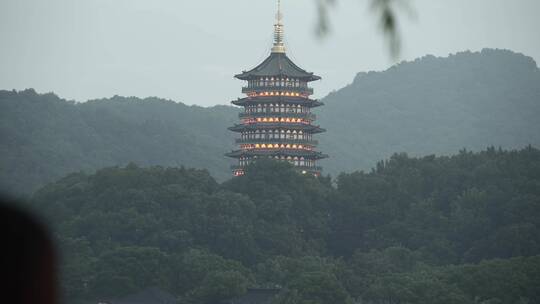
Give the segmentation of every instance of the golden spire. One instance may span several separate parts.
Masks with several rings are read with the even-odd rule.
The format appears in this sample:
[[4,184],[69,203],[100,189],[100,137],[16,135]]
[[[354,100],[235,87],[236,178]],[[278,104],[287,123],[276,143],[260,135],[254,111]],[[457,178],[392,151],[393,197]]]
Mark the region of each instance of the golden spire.
[[274,44],[272,48],[272,53],[285,53],[284,39],[283,18],[282,12],[281,9],[281,0],[278,0],[278,11],[276,17],[276,22],[274,25]]

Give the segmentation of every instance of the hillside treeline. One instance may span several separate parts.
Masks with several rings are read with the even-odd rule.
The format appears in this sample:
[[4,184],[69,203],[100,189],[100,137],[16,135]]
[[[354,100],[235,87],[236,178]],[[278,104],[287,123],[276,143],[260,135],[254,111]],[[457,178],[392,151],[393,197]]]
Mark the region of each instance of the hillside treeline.
[[279,303],[490,303],[539,303],[540,296],[540,151],[531,147],[518,151],[503,151],[492,147],[477,154],[462,150],[455,156],[414,158],[400,153],[378,164],[372,171],[342,174],[334,181],[327,177],[317,178],[298,174],[288,164],[262,160],[250,166],[245,175],[220,184],[204,170],[156,167],[142,168],[135,165],[102,169],[93,174],[75,173],[42,188],[35,194],[31,205],[51,223],[62,252],[62,281],[67,303],[121,296],[151,286],[158,286],[176,294],[180,303],[201,304],[210,303],[240,295],[249,287],[280,287]]
[[[395,152],[406,152],[412,155],[448,155],[462,148],[479,151],[491,145],[508,149],[520,149],[528,145],[540,146],[540,71],[532,58],[504,50],[484,50],[476,53],[464,52],[444,58],[426,56],[411,62],[403,62],[383,72],[359,73],[351,84],[330,94],[321,100],[326,106],[314,109],[318,124],[329,131],[316,136],[321,143],[320,150],[331,156],[320,163],[327,172],[335,176],[344,171],[365,170],[371,168],[378,160],[388,158]],[[131,162],[144,166],[160,165],[164,166],[206,168],[219,182],[230,178],[229,163],[223,154],[232,151],[235,135],[226,128],[240,121],[237,115],[240,109],[227,106],[204,108],[156,98],[115,97],[79,103],[64,100],[53,94],[38,94],[32,90],[19,91],[0,91],[0,192],[29,195],[38,188],[70,173],[82,170],[90,172],[109,166],[124,166]]]
[[37,94],[33,89],[22,91],[0,91],[0,192],[28,196],[38,188],[73,172],[82,171],[91,172],[108,166],[124,166],[131,162],[146,166],[161,165],[165,166],[206,168],[222,181],[230,176],[229,165],[223,154],[233,149],[233,134],[225,128],[237,120],[237,108],[221,106],[206,108],[188,105],[158,98],[115,97],[79,103],[64,100],[53,94]]

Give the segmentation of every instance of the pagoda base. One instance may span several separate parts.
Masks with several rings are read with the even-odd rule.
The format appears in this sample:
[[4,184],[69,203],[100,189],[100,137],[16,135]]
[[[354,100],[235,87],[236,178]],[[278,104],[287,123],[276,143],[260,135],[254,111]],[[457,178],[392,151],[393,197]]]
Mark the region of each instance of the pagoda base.
[[[322,167],[317,166],[313,167],[307,166],[293,166],[293,167],[298,173],[303,174],[307,174],[312,175],[317,177],[321,176],[322,168]],[[243,176],[245,173],[245,166],[233,165],[231,167],[234,176]]]

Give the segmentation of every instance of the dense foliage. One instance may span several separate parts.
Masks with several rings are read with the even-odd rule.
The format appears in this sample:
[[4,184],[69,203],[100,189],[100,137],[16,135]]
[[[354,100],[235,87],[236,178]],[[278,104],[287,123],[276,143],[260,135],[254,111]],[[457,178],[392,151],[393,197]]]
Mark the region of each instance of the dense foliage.
[[[334,175],[340,172],[371,168],[378,160],[390,157],[393,152],[405,151],[413,155],[439,154],[446,155],[463,148],[478,151],[492,145],[507,148],[522,148],[529,144],[540,146],[540,72],[533,59],[509,51],[485,50],[480,53],[461,53],[445,58],[425,57],[412,62],[402,63],[382,72],[360,73],[349,86],[331,94],[322,100],[327,105],[316,109],[318,121],[329,132],[320,135],[321,149],[332,157],[322,163],[326,171]],[[126,166],[130,161],[142,165],[182,166],[205,168],[220,182],[229,177],[229,164],[223,155],[233,148],[233,133],[226,129],[238,121],[236,108],[223,106],[204,108],[153,98],[144,99],[116,97],[79,103],[65,101],[52,94],[40,95],[31,90],[20,92],[0,91],[0,190],[28,194],[46,183],[51,182],[69,173],[81,170],[91,171],[108,166]]]
[[177,294],[181,303],[209,303],[241,294],[249,287],[282,287],[279,303],[470,303],[538,303],[540,291],[540,151],[531,147],[518,151],[503,151],[492,148],[480,153],[462,151],[456,156],[412,158],[398,153],[369,172],[359,172],[340,175],[335,185],[329,178],[316,178],[298,174],[287,164],[261,160],[250,167],[244,176],[219,184],[205,171],[189,169],[141,168],[134,165],[104,169],[92,174],[72,174],[39,190],[31,204],[51,222],[63,252],[63,282],[68,302],[86,299],[100,299],[123,295],[148,286],[160,286]]
[[224,180],[229,174],[229,165],[222,155],[233,147],[232,133],[225,128],[237,121],[237,110],[231,107],[219,106],[208,108],[189,106],[171,101],[155,98],[140,99],[133,97],[128,98],[116,96],[112,98],[76,103],[63,100],[53,94],[37,94],[33,89],[19,92],[9,91],[0,91],[0,191],[21,194],[30,193],[43,184],[60,178],[69,173],[84,170],[88,172],[108,166],[124,166],[131,162],[135,162],[141,165],[186,166],[210,169],[218,179]]

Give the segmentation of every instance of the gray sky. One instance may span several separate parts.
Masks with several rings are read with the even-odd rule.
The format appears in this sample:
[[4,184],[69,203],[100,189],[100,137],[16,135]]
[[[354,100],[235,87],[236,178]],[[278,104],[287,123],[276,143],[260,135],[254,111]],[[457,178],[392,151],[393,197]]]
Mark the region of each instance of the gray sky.
[[[54,92],[64,98],[80,101],[117,95],[145,97],[154,96],[205,106],[224,104],[240,96],[241,81],[233,79],[234,74],[253,67],[268,55],[272,42],[272,34],[275,11],[275,0],[84,0],[0,0],[0,89],[15,89],[34,88],[39,92]],[[409,60],[429,54],[441,56],[465,50],[478,51],[485,47],[510,49],[531,56],[537,61],[540,57],[540,0],[410,0],[410,6],[414,11],[412,18],[406,10],[399,10],[403,46],[400,59]],[[357,72],[386,69],[393,64],[367,0],[340,0],[331,13],[333,31],[323,41],[315,36],[316,12],[315,0],[283,0],[288,54],[299,66],[323,76],[323,80],[315,84],[316,98],[349,84]]]

